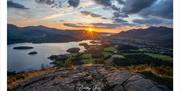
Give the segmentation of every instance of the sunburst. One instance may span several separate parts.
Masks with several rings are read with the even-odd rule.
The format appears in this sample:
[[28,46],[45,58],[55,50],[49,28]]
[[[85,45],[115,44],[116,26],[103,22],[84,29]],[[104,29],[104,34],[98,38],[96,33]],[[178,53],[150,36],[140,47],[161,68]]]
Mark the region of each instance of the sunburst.
[[93,32],[93,29],[91,28],[86,29],[90,32]]

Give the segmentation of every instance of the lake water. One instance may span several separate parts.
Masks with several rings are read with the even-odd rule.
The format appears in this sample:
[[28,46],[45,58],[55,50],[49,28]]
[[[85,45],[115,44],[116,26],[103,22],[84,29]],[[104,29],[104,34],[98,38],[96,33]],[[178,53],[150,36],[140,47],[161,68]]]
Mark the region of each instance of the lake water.
[[[41,69],[43,65],[43,67],[48,67],[53,66],[49,63],[53,61],[51,60],[49,60],[48,57],[52,55],[67,54],[69,53],[65,51],[68,49],[74,47],[79,47],[81,52],[85,51],[85,48],[83,46],[79,46],[79,43],[86,43],[91,44],[90,41],[92,40],[86,40],[84,41],[76,42],[58,43],[41,43],[37,44],[31,43],[20,43],[16,44],[8,45],[8,71],[17,71],[15,72],[27,71]],[[17,50],[13,49],[14,47],[18,47],[21,46],[30,46],[35,48],[31,49]],[[28,53],[33,51],[35,51],[38,53],[35,55],[29,55]]]

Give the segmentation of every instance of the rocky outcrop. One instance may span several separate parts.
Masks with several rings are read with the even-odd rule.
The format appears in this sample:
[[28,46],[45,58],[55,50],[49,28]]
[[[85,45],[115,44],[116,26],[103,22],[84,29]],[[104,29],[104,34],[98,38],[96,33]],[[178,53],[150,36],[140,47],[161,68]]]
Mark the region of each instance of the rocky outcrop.
[[98,65],[84,65],[78,66],[71,68],[58,68],[55,72],[41,76],[28,80],[19,85],[16,91],[170,91],[169,89],[154,82],[148,79],[145,79],[142,75],[135,73],[128,72],[127,70],[118,69],[110,67],[109,68],[102,66],[104,65],[100,65],[96,64]]

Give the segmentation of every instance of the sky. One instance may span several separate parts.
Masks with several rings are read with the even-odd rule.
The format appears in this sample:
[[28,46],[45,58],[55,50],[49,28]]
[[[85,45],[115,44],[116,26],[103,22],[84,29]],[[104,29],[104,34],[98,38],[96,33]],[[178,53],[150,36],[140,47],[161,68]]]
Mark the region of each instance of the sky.
[[89,28],[91,28],[95,31],[100,32],[106,32],[117,33],[122,31],[126,31],[132,29],[142,28],[146,28],[150,26],[161,26],[172,27],[173,23],[173,0],[9,0],[7,1],[8,9],[8,23],[16,25],[20,27],[33,26],[37,26],[41,25],[53,28],[69,30],[85,30]]

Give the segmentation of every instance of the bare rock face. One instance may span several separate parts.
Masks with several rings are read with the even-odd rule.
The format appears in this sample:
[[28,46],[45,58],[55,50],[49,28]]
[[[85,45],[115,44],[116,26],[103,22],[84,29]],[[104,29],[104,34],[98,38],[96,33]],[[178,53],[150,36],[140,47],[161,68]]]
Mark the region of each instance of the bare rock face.
[[145,79],[142,75],[134,73],[131,73],[125,70],[111,69],[107,69],[102,65],[97,65],[85,65],[77,66],[71,69],[65,68],[60,68],[56,70],[58,71],[49,74],[37,77],[24,82],[17,87],[16,91],[172,91],[167,88],[162,86],[161,86],[154,82],[148,79]]

